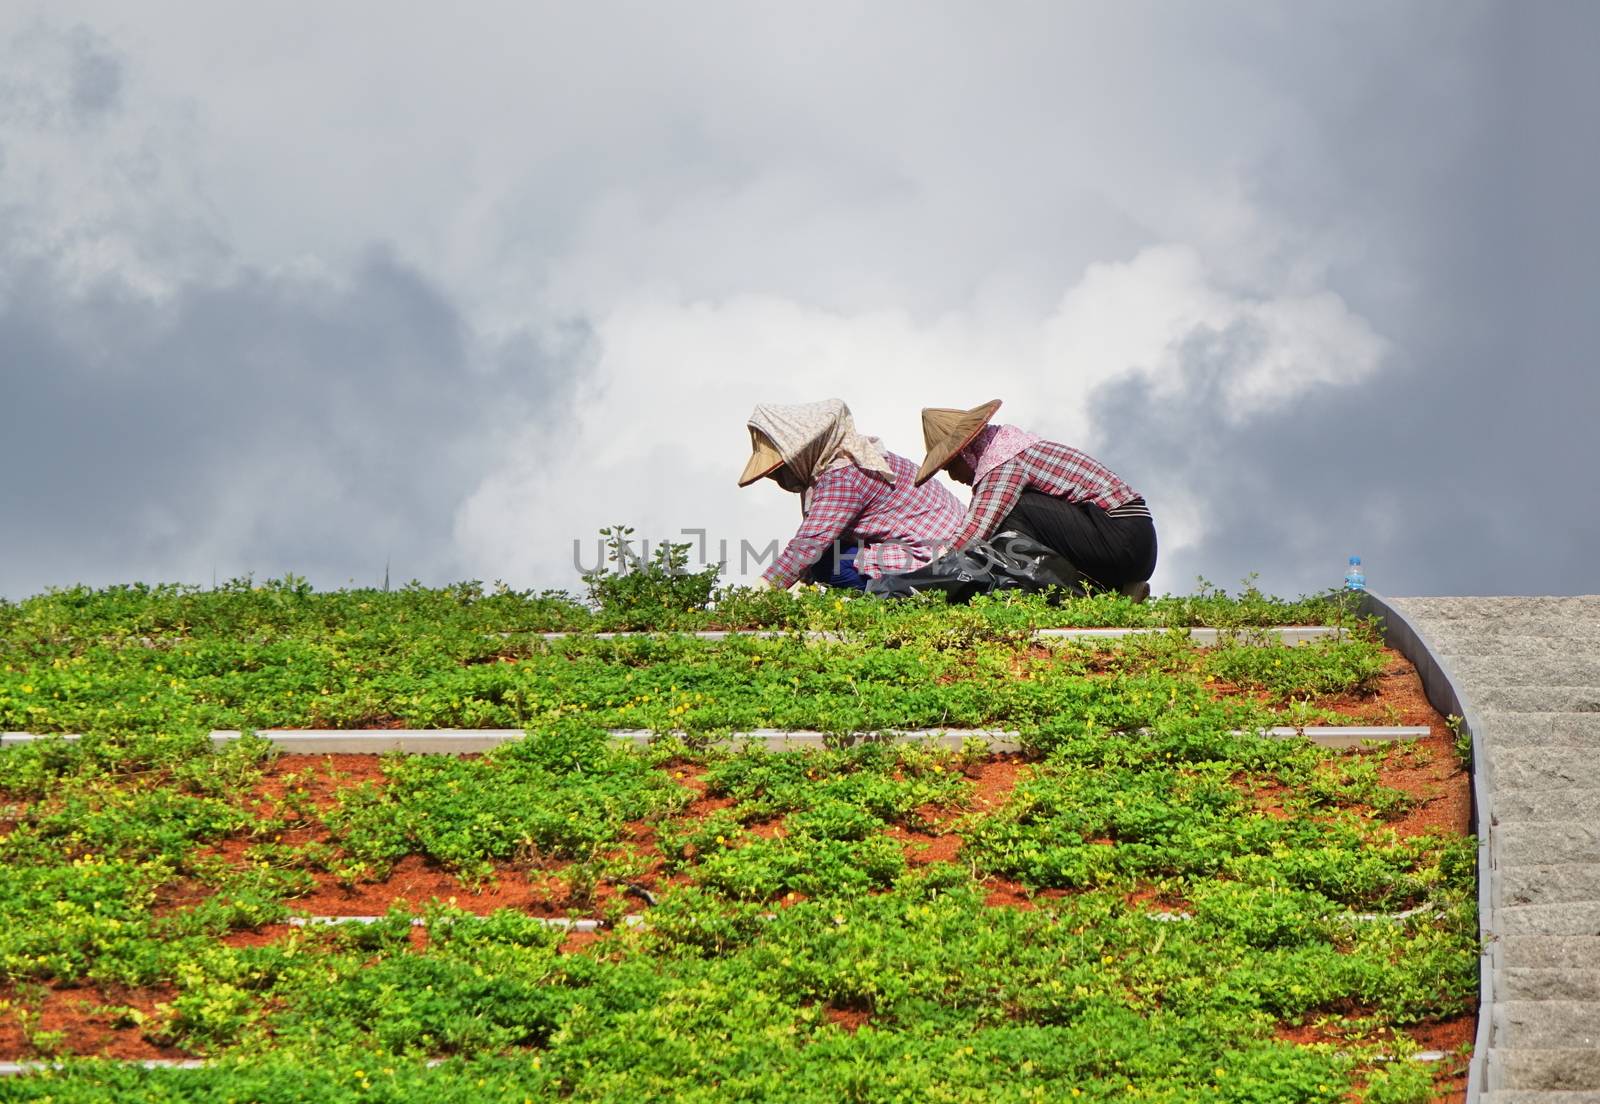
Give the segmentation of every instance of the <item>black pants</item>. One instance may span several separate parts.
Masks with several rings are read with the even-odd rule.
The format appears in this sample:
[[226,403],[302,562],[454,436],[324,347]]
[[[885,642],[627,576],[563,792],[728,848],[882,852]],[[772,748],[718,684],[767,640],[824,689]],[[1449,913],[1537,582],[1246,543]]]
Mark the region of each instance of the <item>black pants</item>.
[[1152,576],[1157,558],[1156,534],[1152,519],[1143,516],[1113,517],[1092,503],[1074,503],[1033,491],[1025,491],[1012,511],[1000,522],[995,535],[1014,531],[1046,545],[1066,558],[1089,582],[1107,590],[1147,580]]

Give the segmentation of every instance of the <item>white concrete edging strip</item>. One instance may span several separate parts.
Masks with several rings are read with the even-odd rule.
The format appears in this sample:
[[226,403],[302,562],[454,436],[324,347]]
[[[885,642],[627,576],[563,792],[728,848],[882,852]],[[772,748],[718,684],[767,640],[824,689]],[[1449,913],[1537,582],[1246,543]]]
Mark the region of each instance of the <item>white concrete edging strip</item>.
[[[1338,626],[1262,626],[1221,629],[1208,627],[1136,627],[1036,628],[1031,633],[1038,640],[1113,640],[1127,637],[1184,632],[1196,645],[1209,646],[1228,640],[1257,641],[1297,645],[1324,639],[1339,639],[1348,631]],[[685,632],[659,631],[607,631],[601,632],[561,631],[520,633],[502,632],[494,635],[509,637],[524,635],[543,640],[587,639],[608,640],[671,636],[685,636],[708,641],[720,641],[732,638],[783,638],[797,635],[807,640],[839,642],[849,639],[844,633],[831,631],[763,629],[705,630]]]
[[[66,1062],[38,1060],[34,1061],[0,1061],[0,1077],[19,1076],[66,1068]],[[149,1069],[189,1069],[202,1068],[209,1063],[203,1059],[105,1059],[118,1064],[134,1065]]]
[[[284,923],[298,927],[312,927],[346,924],[375,924],[389,918],[381,915],[310,915],[289,917]],[[1431,903],[1395,913],[1358,913],[1350,912],[1333,914],[1329,919],[1355,923],[1401,922],[1412,917],[1435,911]],[[608,922],[600,918],[531,917],[546,927],[563,928],[578,932],[596,932],[606,929]],[[1143,915],[1152,922],[1176,923],[1192,922],[1196,917],[1185,912],[1150,912]],[[624,916],[622,922],[625,927],[645,926],[648,922],[645,914],[631,913]],[[422,927],[428,923],[424,917],[417,916],[410,919],[411,926]],[[776,919],[776,913],[763,913],[760,918],[767,920]]]
[[[476,754],[526,738],[524,729],[462,729],[408,730],[380,729],[376,730],[260,730],[255,733],[283,752],[301,754],[376,754],[396,752],[415,754]],[[990,752],[1006,753],[1024,750],[1016,730],[980,729],[932,729],[888,730],[835,734],[812,730],[758,729],[728,733],[711,741],[717,746],[759,745],[774,751],[810,750],[876,741],[924,743],[958,751],[970,740],[982,741]],[[1386,742],[1408,741],[1428,736],[1431,730],[1425,726],[1279,726],[1259,731],[1262,737],[1284,739],[1302,735],[1315,744],[1334,749],[1350,749],[1369,741]],[[641,748],[664,734],[645,729],[609,731],[612,739]],[[211,733],[212,746],[219,747],[242,736],[238,730],[218,730]],[[684,737],[690,735],[677,729],[669,735]]]
[[[360,730],[322,729],[262,729],[256,733],[282,752],[298,754],[379,754],[389,752],[416,754],[479,754],[526,737],[524,729],[382,729]],[[1023,750],[1017,730],[983,729],[914,729],[832,734],[814,730],[758,729],[729,733],[711,741],[720,746],[758,744],[775,751],[809,750],[873,741],[920,742],[959,751],[969,739],[983,741],[990,752],[1007,753]],[[1430,735],[1426,726],[1278,726],[1259,731],[1263,737],[1283,739],[1303,735],[1314,744],[1335,749],[1355,748],[1368,741],[1389,742],[1412,740]],[[79,734],[41,734],[11,732],[0,734],[0,748],[50,740],[79,741]],[[609,730],[613,739],[641,748],[664,734],[648,729]],[[213,730],[209,736],[214,749],[241,738],[240,730]],[[684,737],[690,734],[677,729],[669,735]]]
[[76,733],[58,734],[39,734],[24,732],[2,732],[0,736],[0,747],[14,746],[39,741],[59,740],[69,742],[75,742],[81,740],[81,735]]
[[[284,923],[298,927],[315,927],[350,923],[359,924],[375,924],[389,918],[379,915],[354,915],[344,916],[324,915],[290,916]],[[607,926],[607,921],[597,918],[535,917],[538,922],[546,927],[561,928],[580,933],[590,933],[604,930]],[[624,926],[635,927],[644,924],[644,917],[640,914],[628,914],[623,919]],[[413,917],[410,922],[413,927],[425,927],[427,922],[424,917]]]
[[[204,1059],[148,1059],[142,1060],[102,1059],[107,1063],[136,1065],[148,1069],[195,1069],[207,1067],[211,1063]],[[0,1078],[20,1076],[66,1068],[66,1063],[58,1061],[22,1061],[18,1062],[0,1062]],[[1426,1063],[1440,1062],[1449,1056],[1444,1051],[1422,1051],[1407,1057],[1412,1061]],[[435,1068],[445,1063],[443,1059],[431,1058],[424,1061],[425,1068]],[[1393,1056],[1377,1055],[1375,1061],[1391,1061]]]

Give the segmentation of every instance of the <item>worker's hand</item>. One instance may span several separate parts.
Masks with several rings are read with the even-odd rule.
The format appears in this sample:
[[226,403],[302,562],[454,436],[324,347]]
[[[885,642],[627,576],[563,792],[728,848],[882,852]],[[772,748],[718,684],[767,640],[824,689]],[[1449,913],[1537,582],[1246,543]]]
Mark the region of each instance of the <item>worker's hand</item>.
[[768,591],[776,589],[771,581],[764,576],[760,576],[750,586],[751,589],[757,591]]

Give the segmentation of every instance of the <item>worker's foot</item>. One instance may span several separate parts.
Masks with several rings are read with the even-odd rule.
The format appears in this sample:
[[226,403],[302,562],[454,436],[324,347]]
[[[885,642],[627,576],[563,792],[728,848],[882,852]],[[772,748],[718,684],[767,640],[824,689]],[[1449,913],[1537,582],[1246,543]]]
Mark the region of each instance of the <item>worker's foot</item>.
[[1148,599],[1150,592],[1149,581],[1141,581],[1135,583],[1125,584],[1119,588],[1119,593],[1129,598],[1136,603],[1142,603]]

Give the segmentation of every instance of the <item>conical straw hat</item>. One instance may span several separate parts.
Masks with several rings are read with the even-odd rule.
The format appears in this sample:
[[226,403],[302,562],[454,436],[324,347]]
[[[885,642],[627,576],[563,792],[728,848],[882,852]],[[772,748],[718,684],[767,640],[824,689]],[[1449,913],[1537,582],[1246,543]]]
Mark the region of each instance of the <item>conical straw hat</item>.
[[969,410],[946,408],[924,408],[921,414],[927,454],[917,474],[916,483],[921,485],[946,466],[978,433],[991,419],[1002,404],[997,398]]
[[755,427],[751,425],[752,454],[739,478],[738,485],[743,488],[771,473],[784,463],[783,458],[768,436]]

